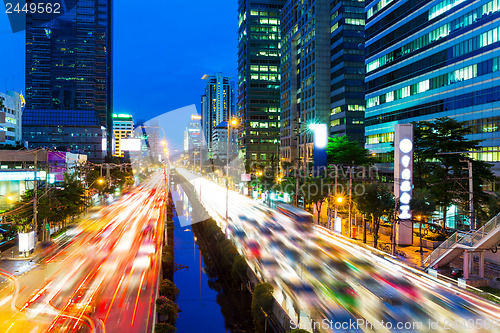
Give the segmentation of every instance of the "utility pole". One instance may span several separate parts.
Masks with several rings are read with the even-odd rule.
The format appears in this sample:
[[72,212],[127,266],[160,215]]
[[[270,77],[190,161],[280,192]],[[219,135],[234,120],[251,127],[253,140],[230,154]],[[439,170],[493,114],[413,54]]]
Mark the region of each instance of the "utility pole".
[[297,155],[296,170],[295,175],[296,181],[295,202],[295,206],[298,207],[299,199],[299,189],[300,161],[300,149],[301,129],[301,122],[300,113],[298,113],[298,122],[297,149]]
[[35,151],[34,162],[34,193],[33,212],[33,219],[35,230],[36,231],[38,226],[37,215],[38,197],[37,192],[38,188],[37,181],[37,158],[38,150]]
[[469,182],[469,195],[470,225],[470,231],[471,231],[475,230],[474,211],[474,207],[473,202],[474,198],[473,187],[473,177],[472,162],[469,158],[467,161],[468,162]]
[[352,238],[352,224],[351,217],[352,197],[352,166],[350,166],[349,169],[349,197],[348,216],[348,225],[349,231],[348,229],[349,237],[350,238]]
[[226,211],[225,215],[226,219],[226,223],[228,223],[228,203],[229,183],[229,150],[231,126],[229,118],[227,121],[227,137],[226,135],[227,142],[226,146],[227,150],[226,161]]
[[[398,210],[399,198],[395,198],[395,204],[392,230],[391,235],[391,252],[392,256],[394,256],[396,252],[396,245],[395,240],[396,230],[397,214]],[[397,181],[395,178],[395,182]]]
[[[45,190],[44,194],[46,197],[48,199],[47,194],[48,196],[49,176],[50,169],[49,164],[49,151],[50,150],[46,149],[46,169],[45,186]],[[50,225],[47,233],[46,228],[46,224],[49,223],[47,216],[44,220],[44,224],[42,230],[43,230],[42,237],[42,241],[48,240],[50,237]],[[47,202],[50,202],[50,200],[47,200]]]

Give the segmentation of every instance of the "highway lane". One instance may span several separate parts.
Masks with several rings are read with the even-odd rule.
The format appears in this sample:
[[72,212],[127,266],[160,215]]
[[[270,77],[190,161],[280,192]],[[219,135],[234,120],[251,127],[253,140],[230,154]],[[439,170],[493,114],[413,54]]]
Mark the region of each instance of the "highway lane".
[[0,292],[0,332],[61,332],[78,331],[109,332],[150,332],[153,322],[157,280],[161,257],[161,246],[164,224],[165,191],[162,172],[158,172],[152,180],[102,211],[96,216],[73,229],[55,245],[47,249],[42,260],[32,269],[21,276],[14,276],[7,271],[0,271],[9,281]]
[[[324,319],[340,322],[356,322],[361,324],[346,331],[408,332],[500,332],[500,308],[451,285],[393,260],[385,254],[358,246],[322,228],[305,233],[297,228],[294,222],[283,215],[233,191],[229,195],[229,211],[230,221],[225,222],[225,188],[180,168],[178,172],[191,182],[197,191],[201,188],[202,203],[211,215],[234,241],[239,251],[247,256],[250,265],[256,273],[275,285],[275,295],[278,301],[296,323],[300,322],[300,326],[307,329]],[[318,325],[316,331],[345,331],[344,329],[331,329],[330,325]],[[375,327],[366,322],[380,325]]]

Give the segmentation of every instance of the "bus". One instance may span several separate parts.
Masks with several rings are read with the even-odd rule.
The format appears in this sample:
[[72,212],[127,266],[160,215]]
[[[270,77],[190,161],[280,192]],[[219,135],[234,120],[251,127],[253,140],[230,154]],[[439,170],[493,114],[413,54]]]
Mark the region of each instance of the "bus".
[[281,204],[276,206],[277,211],[288,217],[295,222],[298,228],[303,231],[311,231],[313,224],[313,215],[303,210],[288,204]]

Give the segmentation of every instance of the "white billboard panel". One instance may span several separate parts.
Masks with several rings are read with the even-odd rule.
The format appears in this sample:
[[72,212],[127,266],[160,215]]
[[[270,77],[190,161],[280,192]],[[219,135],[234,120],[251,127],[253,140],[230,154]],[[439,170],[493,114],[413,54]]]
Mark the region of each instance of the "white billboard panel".
[[125,139],[125,138],[120,140],[122,141],[120,142],[122,151],[141,151],[142,144],[141,143],[141,139],[135,138],[131,138]]
[[397,215],[400,221],[396,226],[396,240],[398,245],[411,245],[413,240],[412,223],[402,223],[402,221],[411,221],[412,217],[412,213],[410,207],[410,201],[412,197],[413,179],[413,124],[395,124],[394,159],[394,195],[399,205],[399,209]]

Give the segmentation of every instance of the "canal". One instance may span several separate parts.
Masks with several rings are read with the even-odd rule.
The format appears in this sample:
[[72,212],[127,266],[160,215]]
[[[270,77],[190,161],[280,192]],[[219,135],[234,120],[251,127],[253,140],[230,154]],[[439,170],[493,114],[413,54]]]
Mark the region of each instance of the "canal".
[[[183,333],[194,332],[234,332],[253,332],[250,311],[251,296],[246,292],[240,292],[239,288],[232,285],[229,277],[221,276],[220,271],[210,257],[209,251],[202,244],[198,245],[202,237],[193,233],[192,224],[200,222],[200,215],[195,214],[193,219],[193,206],[190,202],[187,194],[177,180],[172,186],[172,198],[175,206],[174,221],[174,241],[175,263],[187,266],[174,273],[174,281],[180,291],[177,302],[181,311],[176,324],[177,332]],[[197,199],[194,204],[197,211],[199,210],[199,203]],[[203,217],[209,217],[204,212]],[[200,251],[200,246],[204,251]]]

